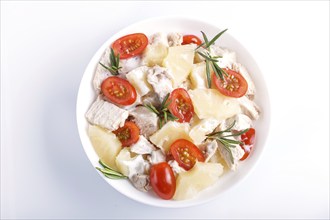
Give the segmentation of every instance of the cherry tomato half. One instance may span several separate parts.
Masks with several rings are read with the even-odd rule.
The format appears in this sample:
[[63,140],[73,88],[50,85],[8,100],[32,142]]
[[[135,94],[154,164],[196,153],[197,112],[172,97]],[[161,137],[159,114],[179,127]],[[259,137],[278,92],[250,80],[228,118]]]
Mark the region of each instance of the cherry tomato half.
[[126,80],[118,77],[112,76],[113,77],[109,77],[102,82],[101,86],[101,90],[102,92],[105,96],[110,101],[116,104],[123,105],[130,105],[134,103],[136,101],[137,95],[135,88]]
[[122,37],[116,40],[112,45],[112,47],[115,53],[120,55],[120,59],[127,59],[134,56],[141,54],[148,44],[148,39],[146,35],[142,33],[133,33],[135,34],[130,34]]
[[240,147],[245,151],[243,152],[245,152],[243,156],[240,160],[242,161],[246,159],[249,155],[255,142],[255,130],[254,128],[250,128],[247,132],[241,135],[241,142],[245,143]]
[[197,36],[193,35],[185,35],[184,34],[183,39],[182,45],[190,44],[193,43],[198,45],[198,46],[202,44],[202,42]]
[[138,127],[135,123],[130,121],[126,121],[123,127],[121,127],[114,131],[113,132],[121,142],[123,147],[126,147],[131,145],[135,143],[139,140],[140,129]]
[[223,75],[224,79],[223,81],[220,77],[215,76],[217,75],[213,73],[213,81],[220,92],[221,93],[226,96],[238,98],[243,96],[247,92],[248,86],[247,82],[242,75],[232,70],[228,69],[223,69],[228,75],[229,76]]
[[178,122],[182,123],[183,122],[190,122],[190,121],[194,114],[194,109],[191,98],[186,90],[182,88],[178,88],[174,90],[173,90],[170,96],[169,101],[170,99],[169,109],[171,113],[179,119]]
[[178,162],[179,166],[180,166],[186,170],[190,170],[195,164],[197,160],[201,162],[204,162],[205,160],[204,156],[200,149],[190,141],[183,139],[179,139],[172,143],[172,144],[170,148],[170,151],[176,161]]
[[162,162],[151,166],[150,172],[150,182],[153,189],[158,196],[163,199],[167,200],[171,199],[174,195],[176,188],[176,180],[172,169],[167,162]]

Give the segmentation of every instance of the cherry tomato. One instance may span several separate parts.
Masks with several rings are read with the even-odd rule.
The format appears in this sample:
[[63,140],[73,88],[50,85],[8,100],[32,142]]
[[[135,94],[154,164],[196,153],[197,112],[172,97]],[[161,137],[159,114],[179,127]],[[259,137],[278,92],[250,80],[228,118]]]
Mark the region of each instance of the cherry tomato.
[[178,162],[179,166],[180,166],[186,170],[190,170],[195,164],[197,160],[201,162],[204,162],[205,160],[204,156],[200,149],[190,141],[183,139],[179,139],[172,143],[172,144],[170,148],[170,151],[176,161]]
[[121,142],[123,147],[126,147],[131,145],[135,143],[139,140],[140,129],[138,127],[135,123],[130,121],[126,121],[123,127],[118,128],[115,132],[114,130],[113,132]]
[[184,34],[183,39],[182,45],[190,44],[193,43],[199,45],[203,44],[202,43],[202,42],[197,36],[193,35],[185,35]]
[[167,200],[171,199],[174,195],[176,188],[176,180],[172,169],[167,162],[162,162],[151,166],[150,172],[150,182],[153,189],[158,196],[163,199]]
[[137,95],[135,88],[126,80],[118,77],[109,77],[102,82],[101,87],[102,92],[106,97],[108,99],[112,102],[116,104],[123,105],[130,105],[134,103],[136,101]]
[[229,76],[223,75],[224,79],[223,81],[220,77],[215,76],[217,75],[213,73],[213,80],[217,88],[220,92],[221,93],[226,96],[238,98],[243,96],[247,92],[248,86],[247,82],[242,75],[232,70],[228,69],[223,69],[228,75]]
[[243,156],[240,160],[242,161],[246,159],[249,155],[255,142],[255,130],[254,128],[250,128],[247,132],[241,135],[241,142],[245,143],[240,147],[245,151],[243,152],[245,152]]
[[141,54],[148,44],[148,39],[146,35],[142,33],[133,33],[135,34],[130,34],[122,37],[116,40],[112,45],[112,47],[115,53],[120,55],[120,59],[127,59],[134,56]]
[[183,122],[190,122],[190,121],[194,114],[194,109],[191,98],[186,90],[182,88],[178,88],[174,90],[173,90],[170,96],[169,101],[170,99],[169,109],[171,113],[179,119],[178,122],[182,123]]

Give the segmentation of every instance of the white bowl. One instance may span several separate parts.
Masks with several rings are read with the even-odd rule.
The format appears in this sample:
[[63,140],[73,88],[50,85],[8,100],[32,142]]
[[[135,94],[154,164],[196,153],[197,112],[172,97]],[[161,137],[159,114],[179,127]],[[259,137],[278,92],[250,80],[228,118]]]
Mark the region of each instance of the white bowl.
[[[255,61],[249,53],[235,38],[230,35],[230,28],[218,41],[220,45],[236,52],[238,61],[246,67],[250,74],[256,86],[257,92],[255,102],[261,107],[261,117],[255,124],[257,137],[254,149],[249,158],[239,164],[239,169],[235,172],[228,172],[219,179],[216,184],[200,193],[194,198],[190,200],[179,201],[169,200],[163,200],[157,197],[155,193],[151,191],[147,193],[139,191],[133,187],[129,181],[125,180],[111,180],[104,177],[100,174],[109,185],[128,197],[139,202],[153,206],[174,208],[185,207],[201,204],[216,198],[226,191],[232,188],[244,179],[252,170],[261,156],[266,143],[270,122],[270,106],[267,88],[262,74]],[[92,80],[94,72],[100,58],[107,47],[115,40],[122,36],[132,33],[141,32],[149,35],[158,32],[180,32],[186,34],[194,34],[201,37],[200,31],[204,31],[210,39],[226,27],[219,28],[203,21],[179,17],[159,17],[136,23],[120,31],[105,42],[92,58],[86,69],[80,84],[77,100],[76,114],[79,133],[83,147],[89,159],[94,167],[99,166],[98,161],[99,159],[95,152],[87,134],[87,128],[88,124],[85,118],[85,114],[93,101],[97,97],[92,87]]]

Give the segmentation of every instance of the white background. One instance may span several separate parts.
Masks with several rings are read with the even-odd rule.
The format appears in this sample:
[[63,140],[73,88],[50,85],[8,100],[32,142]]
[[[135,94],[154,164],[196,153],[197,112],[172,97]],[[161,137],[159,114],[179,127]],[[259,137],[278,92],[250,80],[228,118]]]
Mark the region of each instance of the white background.
[[[137,219],[160,218],[197,218],[201,219],[216,218],[305,218],[309,219],[329,218],[329,2],[173,2],[8,2],[1,1],[1,218],[43,218],[88,219],[107,218]],[[164,209],[147,206],[128,199],[113,189],[98,175],[90,164],[80,142],[75,121],[75,107],[78,88],[84,69],[95,52],[111,35],[130,24],[148,18],[162,15],[179,15],[202,19],[216,24],[221,28],[229,28],[230,34],[240,41],[251,52],[263,72],[268,83],[272,109],[272,122],[267,147],[258,165],[245,181],[216,200],[197,207],[177,209]]]

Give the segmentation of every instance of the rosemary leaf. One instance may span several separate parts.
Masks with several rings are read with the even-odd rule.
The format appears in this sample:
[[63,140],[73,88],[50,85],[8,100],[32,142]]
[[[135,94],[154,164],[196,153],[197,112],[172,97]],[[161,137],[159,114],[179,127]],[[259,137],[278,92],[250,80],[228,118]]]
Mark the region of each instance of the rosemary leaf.
[[208,88],[211,88],[211,75],[209,65],[209,60],[206,60],[206,72],[207,78]]
[[121,176],[125,176],[123,175],[122,174],[111,169],[107,169],[107,168],[102,169],[98,167],[95,168],[101,172],[101,173],[109,175]]
[[168,112],[164,111],[163,111],[165,124],[168,120],[167,115],[167,113]]
[[171,100],[168,100],[170,95],[170,93],[168,93],[164,98],[162,102],[160,107],[157,108],[155,107],[151,104],[147,105],[146,103],[144,106],[151,111],[157,114],[159,123],[159,129],[166,123],[170,120],[177,120],[178,118],[171,114],[171,113],[168,108],[169,104],[170,104]]
[[124,176],[120,176],[112,175],[104,174],[104,176],[110,179],[125,179],[128,177]]
[[102,161],[100,160],[99,159],[99,164],[104,168],[111,169],[113,168],[111,168]]
[[245,129],[239,132],[228,135],[222,136],[223,137],[228,137],[239,136],[245,133],[250,129],[248,128],[246,129]]
[[114,51],[111,47],[111,51],[109,55],[110,64],[114,66],[116,65],[116,60],[117,62],[116,57],[114,54]]
[[222,137],[221,138],[222,140],[229,144],[242,144],[242,142],[235,140],[229,139]]
[[[204,42],[195,49],[195,51],[207,61],[208,61],[217,77],[221,79],[222,80],[224,80],[224,75],[227,76],[229,75],[223,70],[221,69],[217,63],[218,62],[217,58],[222,58],[222,56],[216,56],[212,57],[209,53],[204,53],[197,50],[201,47],[204,46],[205,50],[206,48],[208,52],[210,49],[209,47],[215,43],[215,41],[219,39],[228,29],[225,29],[219,33],[209,41],[205,33],[202,30],[201,32],[203,36]],[[208,85],[210,89],[210,77],[207,75],[210,75],[209,65],[206,65],[206,72],[208,81]]]
[[236,122],[236,120],[234,120],[232,124],[226,129],[225,128],[224,132],[230,132],[231,130],[234,126]]
[[207,60],[211,61],[212,62],[218,62],[218,60],[217,59],[213,59],[209,54],[207,55],[206,55],[203,53],[199,51],[197,53]]
[[152,112],[158,115],[159,113],[157,109],[151,104],[147,105],[149,104],[144,104],[144,106]]
[[200,48],[204,46],[206,44],[204,43],[200,44],[195,50],[196,51]]
[[234,163],[234,160],[232,152],[229,147],[230,146],[226,146],[228,145],[226,144],[221,141],[220,141],[222,145],[223,145],[225,150],[229,153],[230,157],[231,163]]
[[168,93],[164,98],[161,104],[162,108],[164,107],[169,97],[170,93]]
[[209,42],[207,37],[205,33],[202,31],[200,32],[202,33],[205,45],[208,45]]
[[221,79],[221,80],[225,80],[224,79],[221,69],[216,63],[212,62],[212,67],[217,77]]
[[104,68],[110,71],[112,71],[112,69],[106,66],[100,62],[98,63]]
[[120,58],[118,53],[116,56],[115,53],[113,49],[111,47],[111,51],[109,55],[109,59],[110,65],[109,67],[99,62],[99,63],[102,67],[106,69],[113,75],[117,75],[119,74],[118,70],[122,68],[119,65]]
[[225,32],[229,29],[226,29],[222,31],[216,35],[213,39],[206,43],[205,47],[207,48],[213,44],[214,44],[217,39]]
[[169,112],[168,114],[167,112],[167,115],[168,119],[173,120],[177,120],[178,118]]
[[163,125],[163,122],[161,118],[159,118],[159,129],[161,129]]

